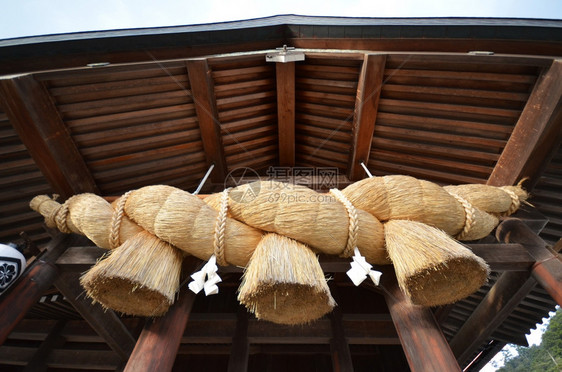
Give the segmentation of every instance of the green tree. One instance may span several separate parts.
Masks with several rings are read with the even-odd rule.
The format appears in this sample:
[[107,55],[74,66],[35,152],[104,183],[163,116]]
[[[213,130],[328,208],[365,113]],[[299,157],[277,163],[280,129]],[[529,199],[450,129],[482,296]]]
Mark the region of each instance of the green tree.
[[562,310],[558,309],[554,316],[550,318],[548,326],[542,337],[541,345],[537,346],[526,347],[516,346],[515,349],[517,354],[507,358],[504,366],[497,371],[502,372],[562,372]]

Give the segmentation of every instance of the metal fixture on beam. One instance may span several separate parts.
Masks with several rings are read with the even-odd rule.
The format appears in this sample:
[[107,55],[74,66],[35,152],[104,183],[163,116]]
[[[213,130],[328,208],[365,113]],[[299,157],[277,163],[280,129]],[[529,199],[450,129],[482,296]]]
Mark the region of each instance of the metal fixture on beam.
[[282,48],[276,48],[277,52],[270,53],[266,54],[266,62],[274,62],[287,63],[292,62],[301,61],[305,60],[305,53],[298,51],[296,51],[294,47],[288,47],[284,44]]

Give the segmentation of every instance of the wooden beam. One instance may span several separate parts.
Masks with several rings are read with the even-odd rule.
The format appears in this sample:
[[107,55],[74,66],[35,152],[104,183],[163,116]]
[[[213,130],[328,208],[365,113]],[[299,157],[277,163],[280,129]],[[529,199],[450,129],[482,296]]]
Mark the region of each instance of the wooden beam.
[[228,365],[228,372],[244,372],[248,370],[249,350],[249,346],[250,346],[247,335],[248,329],[248,318],[249,314],[244,306],[239,305],[236,328],[232,341],[232,345]]
[[399,288],[393,270],[385,268],[381,283],[389,310],[400,339],[405,354],[412,372],[425,371],[429,372],[438,371],[460,371],[460,368],[442,332],[429,308],[413,305]]
[[[562,96],[562,60],[554,60],[551,66],[541,74],[509,139],[486,184],[498,186],[514,184],[520,179],[530,174],[524,172],[530,172],[539,165],[543,164],[547,155],[554,144],[552,138],[560,136],[559,132],[562,127],[562,121],[557,118],[560,108]],[[533,167],[528,166],[529,162],[534,163]]]
[[[183,333],[190,315],[192,306],[195,299],[195,293],[184,288],[179,292],[179,297],[174,304],[163,317],[152,319],[147,319],[147,322],[139,337],[131,356],[126,365],[124,371],[127,372],[171,371],[179,348]],[[186,259],[184,263],[187,272],[191,272],[200,265],[200,260],[191,257]]]
[[20,278],[4,293],[0,299],[0,345],[3,344],[10,333],[33,305],[38,301],[41,296],[54,282],[59,274],[59,270],[54,263],[66,248],[68,244],[72,242],[74,237],[66,235],[60,234],[48,244],[43,254],[37,257],[35,261],[26,269]]
[[33,159],[54,190],[65,198],[77,193],[88,192],[99,193],[97,186],[88,168],[71,137],[54,104],[48,91],[43,84],[35,80],[32,75],[19,75],[0,78],[0,101],[11,123]]
[[386,55],[376,54],[367,54],[364,58],[363,64],[358,83],[352,132],[352,141],[348,167],[348,178],[353,181],[361,179],[365,177],[365,172],[361,166],[361,162],[367,164],[369,157],[377,114],[380,95],[382,88],[386,59]]
[[[346,337],[344,329],[341,310],[339,306],[336,306],[328,316],[330,319],[332,336],[330,340],[330,346],[333,372],[353,372],[353,364],[349,347]],[[331,289],[338,302],[339,299],[337,292],[337,287],[332,284]]]
[[124,325],[118,316],[111,310],[105,309],[98,303],[93,304],[91,299],[86,297],[83,289],[79,283],[79,278],[81,274],[78,272],[62,272],[54,284],[59,290],[88,323],[103,339],[109,346],[114,351],[125,361],[128,359],[135,345],[135,339]]
[[276,76],[277,98],[278,122],[279,152],[279,165],[291,167],[295,166],[295,62],[290,62],[286,63],[276,63]]
[[191,90],[192,96],[195,103],[196,111],[205,153],[209,166],[214,163],[215,167],[211,175],[212,182],[217,183],[223,183],[227,174],[227,167],[222,140],[221,129],[216,106],[216,100],[214,92],[214,86],[211,75],[211,71],[206,59],[191,59],[186,62]]

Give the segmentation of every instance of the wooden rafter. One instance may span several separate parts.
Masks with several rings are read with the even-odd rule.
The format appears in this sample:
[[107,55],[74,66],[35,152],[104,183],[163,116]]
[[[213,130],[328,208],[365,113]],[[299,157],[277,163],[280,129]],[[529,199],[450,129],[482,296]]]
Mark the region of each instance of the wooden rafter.
[[363,64],[358,83],[353,124],[351,149],[349,157],[348,172],[348,177],[351,181],[355,181],[364,178],[365,173],[361,166],[361,162],[367,164],[371,147],[377,113],[380,94],[382,88],[384,72],[386,60],[386,55],[374,54],[367,54],[364,58]]
[[211,76],[211,71],[206,59],[194,59],[186,61],[192,95],[195,106],[205,153],[209,166],[214,163],[215,167],[211,175],[211,180],[215,183],[223,183],[227,173],[227,167],[222,140],[220,124],[218,120],[218,116],[214,91],[214,85]]
[[17,76],[10,76],[0,79],[0,101],[14,128],[35,162],[54,190],[65,198],[77,193],[87,192],[100,193],[92,176],[60,116],[46,88],[31,75],[19,75]]
[[295,165],[295,77],[295,62],[290,62],[286,63],[276,63],[276,77],[278,121],[279,153],[279,165],[291,167]]
[[554,140],[559,139],[562,126],[562,121],[559,116],[562,99],[562,60],[555,60],[550,67],[541,74],[509,139],[486,184],[499,186],[513,184],[523,177],[530,176],[536,176],[536,169],[541,167],[553,146],[558,145]]

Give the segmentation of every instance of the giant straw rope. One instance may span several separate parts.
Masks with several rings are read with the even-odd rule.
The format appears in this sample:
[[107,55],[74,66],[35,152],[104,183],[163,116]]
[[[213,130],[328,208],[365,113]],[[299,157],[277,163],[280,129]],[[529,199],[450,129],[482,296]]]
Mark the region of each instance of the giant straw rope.
[[[308,256],[305,251],[349,257],[356,246],[369,263],[377,265],[393,264],[401,287],[415,303],[431,306],[453,302],[477,290],[485,281],[489,270],[484,262],[456,240],[476,240],[486,236],[498,225],[498,216],[512,214],[528,196],[520,185],[499,187],[480,185],[442,186],[407,176],[371,177],[324,195],[306,187],[270,181],[259,181],[209,196],[204,201],[185,191],[162,185],[149,186],[128,192],[111,205],[101,197],[91,194],[74,195],[62,205],[46,196],[38,196],[31,201],[31,207],[45,217],[47,225],[63,232],[84,234],[99,247],[115,250],[109,258],[136,250],[139,266],[129,274],[125,258],[118,266],[118,274],[112,272],[114,265],[103,273],[103,280],[92,279],[93,273],[87,273],[83,282],[86,286],[96,282],[91,294],[104,305],[123,312],[144,315],[162,315],[174,300],[179,274],[168,284],[159,279],[166,273],[149,273],[142,265],[143,241],[149,240],[154,248],[146,255],[156,255],[159,248],[169,256],[169,270],[180,271],[174,260],[181,260],[175,251],[207,260],[214,254],[219,265],[233,265],[251,268],[253,261],[262,260],[254,267],[268,267],[263,261],[282,246],[288,251],[294,250],[296,256],[278,257],[274,259],[294,261]],[[122,298],[116,306],[103,296],[112,296],[103,284],[119,276],[121,285],[123,271],[127,271],[126,277],[134,276],[134,284],[123,287],[117,297],[125,293],[143,290],[155,292],[152,302],[165,301],[167,305],[142,311],[140,302],[130,307]],[[288,317],[274,315],[278,308],[271,309],[258,300],[247,306],[258,314],[261,308],[265,319],[293,324],[308,321],[305,316]],[[249,292],[241,288],[240,299],[255,298],[254,294],[266,287],[263,298],[269,298],[272,290],[275,294],[283,284],[271,272],[272,282]],[[307,280],[297,262],[293,262],[284,269],[296,284]],[[318,290],[326,299],[325,313],[335,305],[326,285],[319,285]],[[244,274],[256,278],[262,275],[253,272]],[[280,238],[264,236],[265,232],[273,233]],[[310,260],[309,271],[318,270]],[[168,266],[162,264],[157,270],[167,270]],[[138,277],[139,270],[148,278]]]

